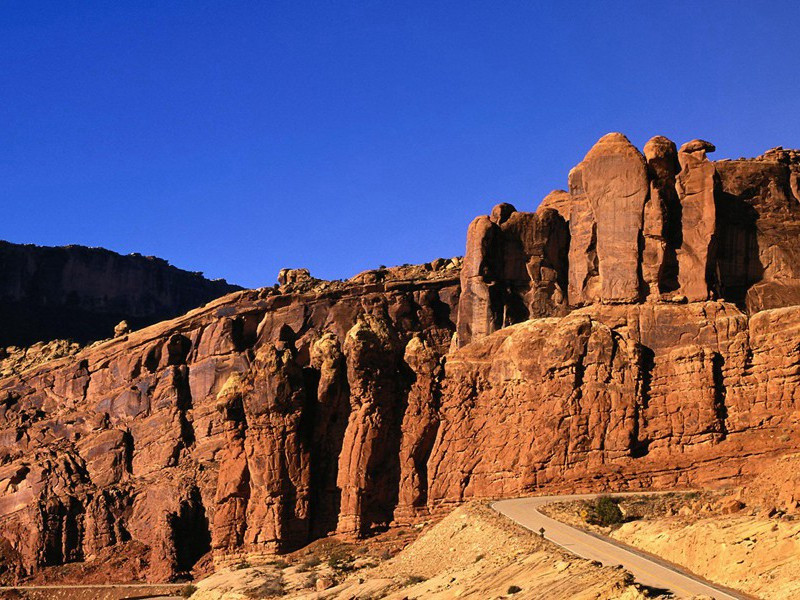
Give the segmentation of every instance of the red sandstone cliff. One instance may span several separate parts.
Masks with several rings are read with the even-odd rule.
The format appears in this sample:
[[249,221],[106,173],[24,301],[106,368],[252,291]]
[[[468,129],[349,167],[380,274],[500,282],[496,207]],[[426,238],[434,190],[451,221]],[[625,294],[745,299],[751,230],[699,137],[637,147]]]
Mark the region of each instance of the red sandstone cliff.
[[0,379],[0,532],[18,575],[69,561],[87,561],[105,550],[136,542],[148,548],[147,577],[165,580],[187,571],[209,550],[219,557],[238,553],[286,551],[330,532],[362,536],[395,522],[408,522],[467,498],[524,494],[546,489],[607,489],[681,486],[733,480],[758,473],[764,458],[800,448],[800,261],[794,242],[800,222],[800,156],[780,148],[752,160],[710,162],[710,143],[696,140],[677,149],[667,138],[653,138],[641,154],[623,135],[606,135],[569,175],[569,192],[553,192],[535,214],[502,204],[470,225],[464,260],[368,272],[346,282],[319,282],[298,271],[282,273],[280,288],[233,293],[191,313]]
[[403,423],[407,402],[429,415],[435,408],[425,386],[435,386],[439,359],[451,342],[458,291],[458,271],[452,263],[428,267],[371,272],[341,284],[302,279],[279,288],[234,293],[181,317],[87,348],[75,356],[51,361],[0,381],[0,533],[18,553],[15,570],[28,573],[43,566],[90,559],[106,547],[134,540],[150,547],[148,578],[165,580],[188,570],[205,552],[276,551],[294,548],[330,531],[364,534],[393,520],[400,480],[417,480],[417,492],[403,499],[409,514],[426,504],[424,463],[430,446],[430,424]]

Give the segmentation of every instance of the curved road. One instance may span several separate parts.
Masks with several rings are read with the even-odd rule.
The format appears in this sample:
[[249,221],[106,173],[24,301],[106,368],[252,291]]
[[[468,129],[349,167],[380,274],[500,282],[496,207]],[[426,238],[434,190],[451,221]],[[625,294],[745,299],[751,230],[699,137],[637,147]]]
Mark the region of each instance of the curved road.
[[[638,583],[655,588],[669,590],[678,598],[705,595],[720,600],[742,600],[747,597],[714,586],[665,562],[652,558],[605,538],[587,533],[553,519],[539,512],[538,508],[550,503],[597,498],[600,494],[580,494],[576,495],[546,496],[504,500],[493,503],[492,508],[526,528],[537,533],[544,527],[544,537],[579,557],[598,561],[607,566],[620,565],[633,574]],[[622,493],[605,495],[618,496],[629,495]],[[630,495],[644,495],[641,491]]]

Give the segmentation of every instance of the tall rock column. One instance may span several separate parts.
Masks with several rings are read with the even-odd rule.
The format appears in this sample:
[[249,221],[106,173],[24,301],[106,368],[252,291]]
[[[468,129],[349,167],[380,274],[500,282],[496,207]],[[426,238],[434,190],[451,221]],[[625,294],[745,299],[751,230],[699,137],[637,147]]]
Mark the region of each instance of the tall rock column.
[[401,429],[402,433],[400,452],[400,480],[398,506],[395,512],[395,520],[411,519],[426,512],[428,484],[427,464],[434,442],[439,423],[438,414],[440,380],[443,374],[438,353],[420,336],[414,336],[406,346],[404,360],[414,373],[415,380],[411,387]]
[[680,245],[680,207],[675,185],[676,175],[680,169],[677,157],[677,149],[674,142],[662,136],[656,136],[647,142],[644,147],[650,181],[650,194],[644,210],[643,228],[644,242],[642,253],[642,274],[646,288],[647,296],[652,299],[657,299],[661,294],[677,290],[677,265],[676,250]]
[[301,434],[300,428],[301,418],[306,399],[301,368],[296,364],[294,348],[279,341],[278,346],[268,342],[258,349],[252,369],[252,388],[243,396],[243,406],[247,423],[247,433],[244,446],[250,483],[250,495],[247,507],[247,529],[244,536],[246,546],[268,551],[289,549],[307,541],[309,528],[310,464],[309,449]]
[[396,420],[395,410],[400,403],[400,376],[398,365],[399,342],[396,334],[386,316],[368,313],[362,315],[347,334],[343,349],[346,357],[351,409],[340,456],[337,483],[341,491],[341,507],[337,529],[339,533],[361,535],[368,533],[374,526],[388,524],[395,506],[399,473],[398,455],[399,439],[399,427],[394,432]]
[[245,452],[245,440],[247,428],[243,405],[243,397],[246,385],[241,374],[233,373],[229,377],[217,396],[216,408],[222,414],[222,428],[224,432],[225,444],[219,455],[220,466],[216,489],[214,518],[212,530],[212,548],[223,552],[235,550],[242,546],[247,525],[247,508],[250,496],[250,478],[248,462]]
[[347,379],[345,360],[339,341],[335,335],[329,332],[313,343],[310,353],[311,366],[319,375],[317,387],[317,401],[314,419],[312,458],[312,512],[311,533],[313,537],[321,536],[335,530],[337,525],[341,499],[341,491],[337,486],[338,463],[350,409],[349,389]]
[[641,297],[640,256],[640,237],[642,233],[644,207],[650,191],[645,159],[635,146],[621,133],[611,133],[602,137],[588,153],[579,167],[582,184],[596,223],[596,247],[601,298],[603,302],[620,303],[636,302]]
[[584,183],[584,164],[580,163],[569,172],[569,191],[571,198],[569,209],[570,244],[569,248],[568,301],[570,305],[575,306],[591,303],[600,299],[600,288],[597,249],[597,223],[586,193]]
[[715,192],[718,178],[714,164],[707,159],[706,152],[712,152],[716,149],[711,143],[701,140],[694,140],[683,145],[678,153],[681,169],[676,182],[676,188],[680,200],[682,228],[682,243],[677,252],[680,293],[690,301],[703,301],[709,299],[715,286],[716,274],[716,215]]
[[498,269],[498,258],[497,246],[499,235],[499,229],[485,214],[474,219],[468,228],[465,257],[460,276],[461,280],[461,293],[458,306],[457,335],[459,345],[464,345],[475,339],[486,336],[497,328],[495,318],[499,290],[496,286],[496,277]]

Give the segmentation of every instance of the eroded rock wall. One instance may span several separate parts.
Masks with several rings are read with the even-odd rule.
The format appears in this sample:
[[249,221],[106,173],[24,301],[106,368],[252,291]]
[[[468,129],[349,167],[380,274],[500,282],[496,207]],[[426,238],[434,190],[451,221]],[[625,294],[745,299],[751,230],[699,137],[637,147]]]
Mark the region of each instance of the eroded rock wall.
[[[431,475],[429,501],[447,503],[472,497],[517,496],[539,489],[590,490],[600,485],[618,489],[695,485],[758,471],[758,456],[789,450],[800,443],[799,417],[800,397],[796,387],[800,320],[800,306],[764,311],[750,319],[733,304],[718,302],[685,304],[591,305],[561,318],[538,319],[512,326],[458,350],[448,357],[440,413],[441,425],[428,467]],[[781,328],[778,334],[768,335],[770,328]]]
[[0,533],[18,553],[18,571],[28,574],[46,566],[90,559],[103,549],[132,540],[150,547],[148,577],[157,581],[185,575],[209,551],[221,556],[288,551],[332,531],[360,535],[388,525],[399,502],[411,516],[427,511],[426,463],[438,422],[431,398],[439,384],[441,358],[451,343],[458,293],[458,270],[426,267],[407,279],[403,269],[366,273],[346,283],[306,281],[280,288],[236,293],[179,318],[83,350],[75,356],[50,361],[0,381]]
[[346,282],[322,282],[303,270],[282,271],[280,288],[238,292],[178,318],[86,348],[42,348],[6,360],[0,385],[0,541],[12,563],[4,573],[17,576],[67,562],[85,561],[135,544],[149,553],[145,570],[151,580],[174,579],[192,570],[208,552],[223,563],[250,555],[289,551],[324,535],[364,536],[395,523],[411,523],[468,498],[506,496],[561,490],[613,490],[727,483],[757,474],[765,459],[800,449],[800,260],[795,243],[800,224],[797,152],[778,149],[752,160],[710,162],[711,144],[696,139],[680,148],[662,136],[651,139],[641,154],[623,135],[604,136],[569,176],[569,192],[555,191],[534,214],[503,203],[469,225],[465,258],[366,272]]
[[470,224],[467,234],[467,245],[461,275],[461,293],[458,312],[457,345],[462,346],[487,335],[503,327],[529,319],[566,313],[567,257],[569,245],[569,232],[563,216],[556,209],[542,209],[536,212],[519,212],[512,205],[504,203],[494,207],[490,216],[479,216]]
[[719,177],[720,193],[720,229],[718,239],[718,263],[722,286],[721,295],[746,306],[751,313],[764,309],[796,304],[800,301],[800,249],[795,242],[800,234],[800,152],[776,148],[755,159],[722,161],[714,163]]
[[[644,156],[621,134],[606,134],[569,174],[569,192],[553,192],[544,200],[542,212],[554,206],[569,220],[568,302],[573,310],[565,317],[552,312],[534,320],[504,322],[505,328],[475,330],[468,344],[448,355],[439,412],[440,426],[429,464],[431,506],[477,496],[518,495],[542,488],[589,489],[598,486],[675,486],[733,477],[758,470],[757,456],[783,452],[798,446],[798,400],[794,391],[799,297],[796,250],[800,157],[797,152],[777,148],[755,159],[713,162],[706,155],[716,149],[708,142],[696,139],[677,148],[669,139],[657,135],[645,145]],[[483,265],[503,255],[482,250]]]

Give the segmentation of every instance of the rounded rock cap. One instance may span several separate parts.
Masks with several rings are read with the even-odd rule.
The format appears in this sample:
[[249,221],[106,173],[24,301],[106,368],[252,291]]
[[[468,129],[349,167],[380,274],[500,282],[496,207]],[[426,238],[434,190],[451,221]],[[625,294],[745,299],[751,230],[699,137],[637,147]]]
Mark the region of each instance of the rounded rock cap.
[[584,157],[583,162],[588,162],[594,158],[617,155],[639,156],[644,163],[644,157],[625,135],[619,132],[613,132],[604,135],[596,142]]
[[604,135],[599,139],[597,143],[631,143],[625,134],[618,132],[611,132]]
[[569,217],[571,197],[568,191],[558,189],[560,190],[554,190],[547,194],[540,204],[536,211],[538,215],[542,213],[546,210],[552,209],[557,211],[564,219],[568,221]]
[[503,202],[503,203],[498,204],[491,210],[490,220],[494,223],[499,225],[505,222],[516,210],[516,208],[512,204]]
[[675,155],[677,152],[676,144],[671,140],[664,136],[659,135],[652,138],[643,146],[644,154],[648,161],[669,156]]
[[707,141],[699,139],[695,139],[682,145],[680,148],[680,152],[684,153],[705,152],[713,152],[717,149],[713,144]]

